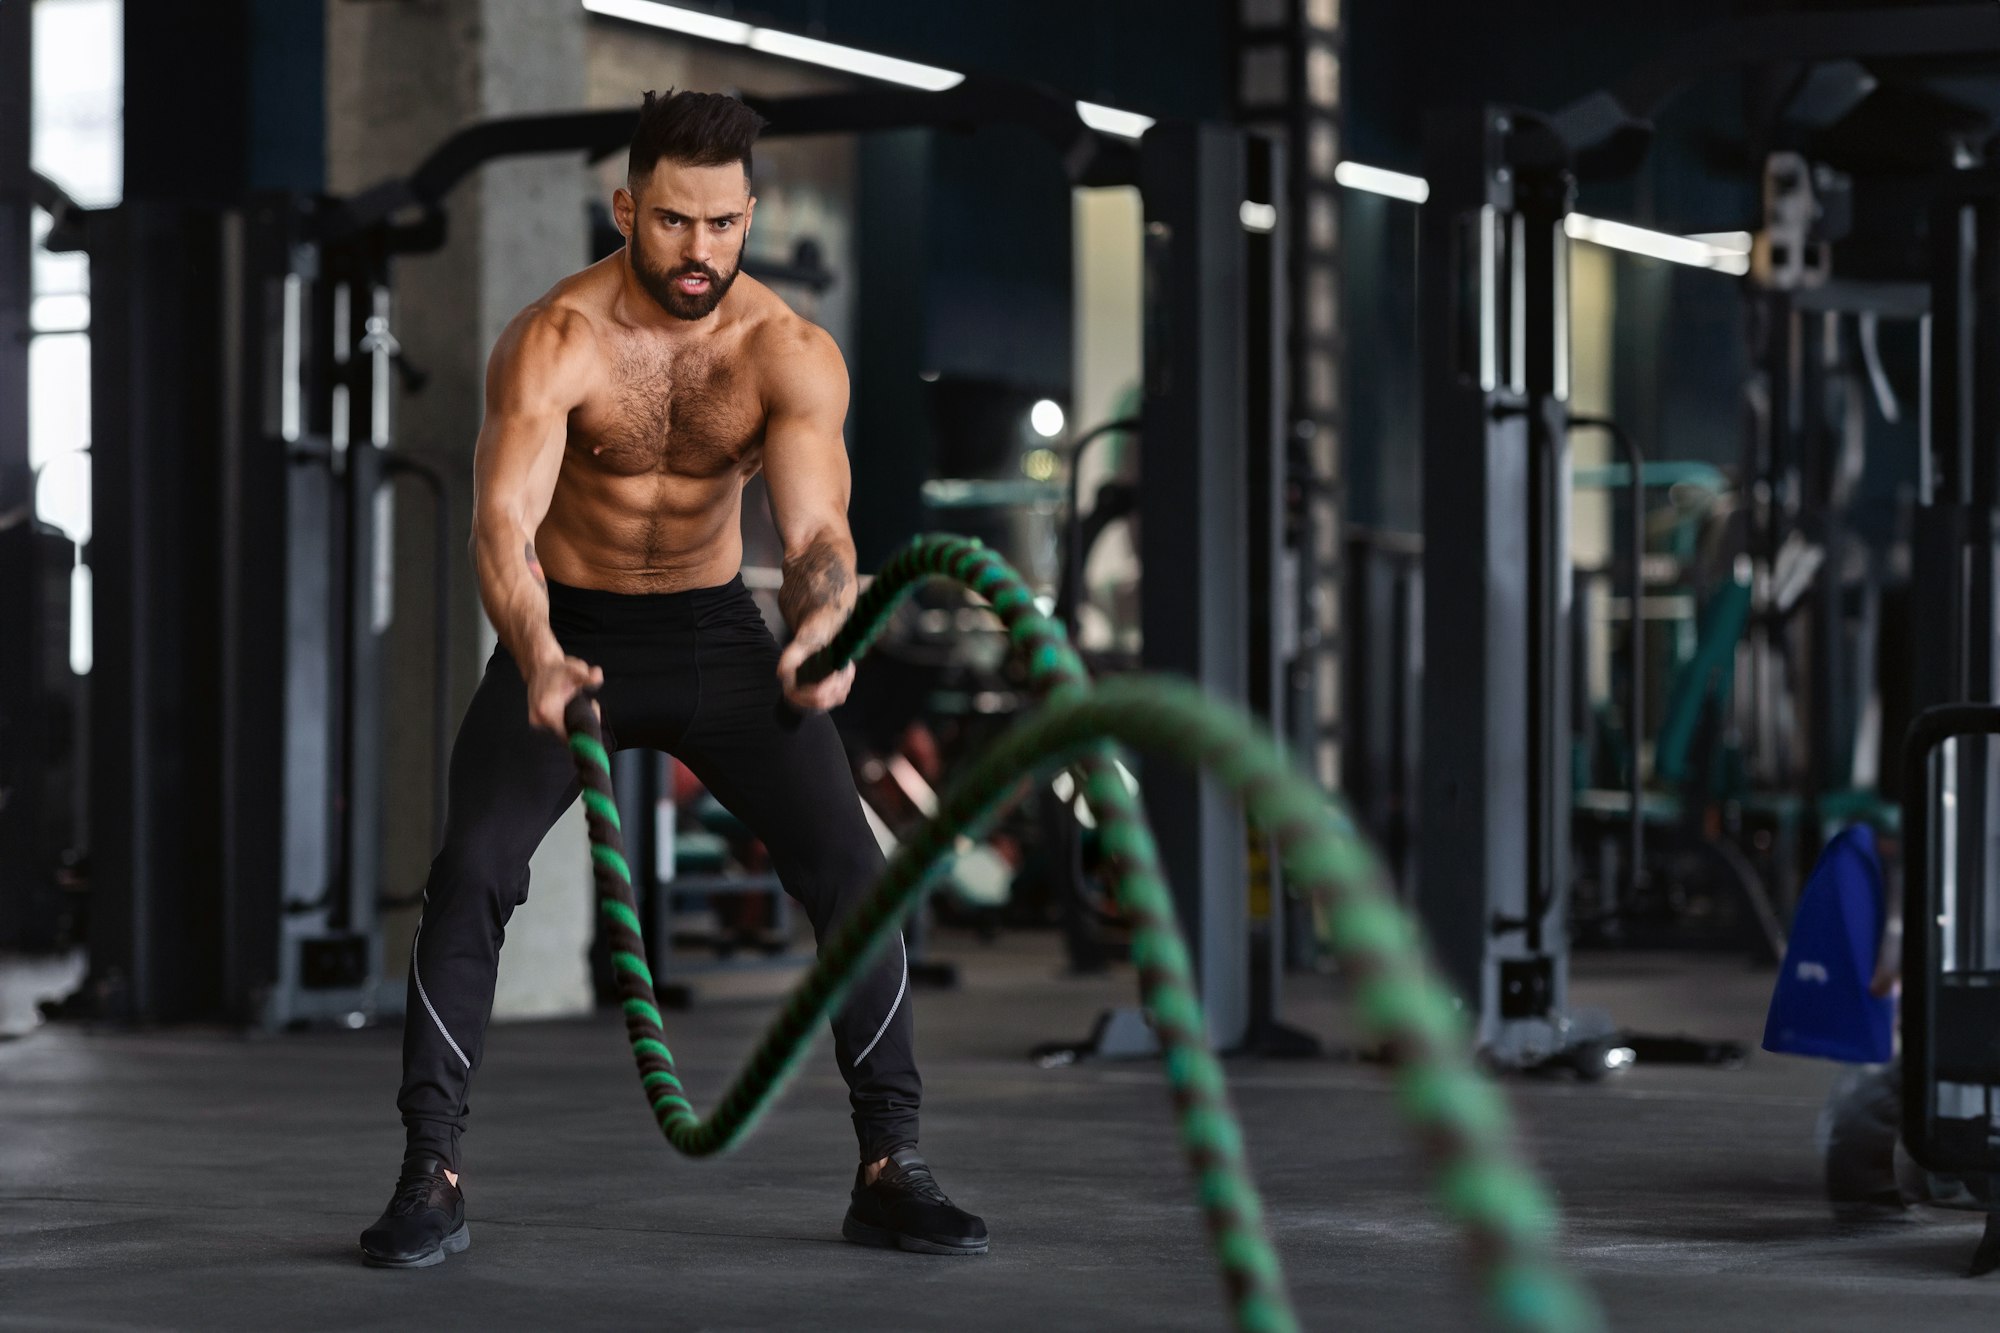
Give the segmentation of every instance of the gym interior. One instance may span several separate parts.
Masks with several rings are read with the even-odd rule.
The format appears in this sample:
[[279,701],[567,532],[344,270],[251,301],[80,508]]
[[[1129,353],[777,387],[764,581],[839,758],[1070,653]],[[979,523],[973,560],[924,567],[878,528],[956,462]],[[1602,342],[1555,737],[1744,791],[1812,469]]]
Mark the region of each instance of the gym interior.
[[[1419,0],[921,4],[906,0],[0,0],[0,1329],[704,1328],[709,1329],[1974,1329],[2000,1318],[2000,923],[2000,653],[2000,5],[1872,0]],[[460,810],[472,705],[510,664],[480,536],[516,315],[586,268],[640,302],[642,95],[724,93],[756,114],[752,224],[720,242],[718,304],[666,332],[699,340],[754,300],[838,348],[852,586],[792,664],[800,687],[857,668],[837,708],[772,713],[838,736],[839,771],[774,821],[669,746],[613,746],[615,678],[562,713],[570,804],[534,849],[469,1057],[415,969]],[[773,446],[716,537],[776,656],[798,621],[797,475]],[[923,1073],[923,1133],[852,1175],[849,1092],[899,1010]],[[785,834],[858,804],[878,866],[831,922],[810,920]],[[397,1175],[406,1040],[456,1053],[462,1148]],[[982,1218],[975,1242],[932,1245],[855,1218],[883,1179]],[[444,1247],[388,1263],[363,1232],[392,1183],[391,1218],[453,1200]],[[858,1054],[839,1026],[885,967],[895,1002]],[[670,423],[652,443],[662,496],[692,468]],[[595,466],[573,414],[555,493]]]

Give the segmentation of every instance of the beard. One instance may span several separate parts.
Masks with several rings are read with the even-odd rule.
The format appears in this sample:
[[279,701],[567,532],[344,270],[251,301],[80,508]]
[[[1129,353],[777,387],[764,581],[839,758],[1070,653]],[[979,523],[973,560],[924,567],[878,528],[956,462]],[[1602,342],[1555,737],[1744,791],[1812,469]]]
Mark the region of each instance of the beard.
[[[709,315],[720,305],[740,271],[740,262],[725,275],[700,262],[689,262],[671,270],[655,266],[646,254],[636,228],[628,242],[630,264],[634,273],[645,290],[667,313],[681,320],[697,321]],[[680,277],[699,275],[707,280],[707,290],[698,295],[687,293],[677,285]]]

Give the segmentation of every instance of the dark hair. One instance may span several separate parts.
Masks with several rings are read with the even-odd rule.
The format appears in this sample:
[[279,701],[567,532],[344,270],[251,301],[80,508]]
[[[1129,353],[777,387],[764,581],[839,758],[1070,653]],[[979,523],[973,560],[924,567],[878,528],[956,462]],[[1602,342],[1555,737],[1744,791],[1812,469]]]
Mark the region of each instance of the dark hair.
[[661,158],[680,165],[703,167],[741,162],[746,176],[751,172],[752,146],[767,121],[739,100],[726,95],[669,89],[665,94],[646,92],[628,155],[628,179],[647,175]]

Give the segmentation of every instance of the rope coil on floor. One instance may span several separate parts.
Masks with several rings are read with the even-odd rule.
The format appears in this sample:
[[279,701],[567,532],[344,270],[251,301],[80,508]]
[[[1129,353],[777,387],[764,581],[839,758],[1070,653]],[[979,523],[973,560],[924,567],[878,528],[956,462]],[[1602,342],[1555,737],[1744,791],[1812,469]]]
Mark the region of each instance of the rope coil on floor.
[[1311,904],[1318,936],[1353,981],[1361,1026],[1390,1055],[1401,1109],[1430,1157],[1440,1205],[1467,1234],[1495,1324],[1512,1329],[1576,1333],[1602,1326],[1595,1303],[1551,1258],[1555,1209],[1515,1152],[1509,1108],[1469,1059],[1470,1040],[1457,1006],[1430,969],[1417,928],[1389,892],[1382,866],[1352,823],[1247,717],[1180,681],[1138,675],[1092,684],[1059,624],[1040,613],[1027,586],[998,555],[970,539],[935,535],[915,540],[883,567],[833,641],[801,668],[801,680],[820,679],[866,652],[904,596],[928,577],[949,576],[988,600],[1026,659],[1031,686],[1043,702],[968,766],[941,797],[937,813],[899,848],[873,892],[821,943],[817,962],[793,991],[710,1116],[697,1115],[674,1069],[648,967],[598,718],[587,698],[572,700],[565,719],[583,788],[599,907],[606,921],[627,1030],[646,1095],[668,1143],[692,1157],[724,1152],[743,1138],[777,1094],[845,993],[932,885],[960,836],[979,838],[1022,791],[1025,780],[1073,764],[1097,825],[1119,906],[1129,919],[1143,1007],[1159,1039],[1186,1156],[1239,1331],[1294,1330],[1298,1325],[1249,1172],[1220,1064],[1210,1051],[1188,954],[1144,815],[1112,759],[1115,740],[1201,770],[1222,784],[1277,845],[1289,888]]

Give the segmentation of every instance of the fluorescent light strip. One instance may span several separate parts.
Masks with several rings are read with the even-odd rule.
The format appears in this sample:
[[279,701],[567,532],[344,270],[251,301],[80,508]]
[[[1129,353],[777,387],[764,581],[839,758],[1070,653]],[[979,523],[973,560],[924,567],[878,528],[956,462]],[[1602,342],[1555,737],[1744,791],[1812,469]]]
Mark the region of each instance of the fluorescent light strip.
[[1730,232],[1704,233],[1691,234],[1688,239],[1707,244],[1726,252],[1747,255],[1751,253],[1753,246],[1753,235],[1747,231],[1732,231]]
[[[1564,220],[1565,232],[1571,239],[1671,262],[1740,276],[1748,272],[1752,238],[1749,232],[1709,233],[1686,237],[1578,214],[1570,214]],[[1343,160],[1335,168],[1335,179],[1342,186],[1420,204],[1428,200],[1429,186],[1423,178]]]
[[583,6],[587,11],[725,43],[749,45],[756,30],[749,24],[649,0],[583,0]]
[[1725,248],[1704,240],[1680,236],[1579,214],[1571,214],[1564,219],[1564,231],[1572,239],[1678,264],[1714,270],[1740,276],[1749,272],[1748,252]]
[[795,34],[757,26],[653,0],[581,0],[586,11],[719,42],[744,46],[762,53],[934,92],[943,91],[964,82],[963,73],[900,59]]
[[1349,161],[1342,161],[1335,166],[1335,181],[1343,186],[1420,204],[1428,200],[1429,184],[1423,178]]
[[1075,105],[1078,116],[1087,127],[1100,132],[1134,140],[1140,138],[1155,122],[1154,118],[1108,106],[1078,100]]
[[[653,0],[581,0],[586,11],[715,41],[746,46],[759,52],[935,92],[963,83],[964,74],[794,34],[760,27]],[[1715,233],[1684,237],[1573,213],[1565,218],[1565,232],[1570,238],[1639,255],[1740,276],[1748,272],[1751,238],[1748,232]],[[1335,180],[1343,186],[1420,204],[1429,198],[1429,183],[1420,177],[1345,160],[1336,165]],[[1080,120],[1094,131],[1136,140],[1155,123],[1153,117],[1080,100],[1074,104]],[[1276,225],[1275,207],[1245,201],[1240,208],[1241,223],[1251,231],[1267,231]]]
[[751,49],[768,54],[824,66],[932,92],[944,91],[963,82],[965,76],[955,71],[926,65],[767,28],[752,28],[748,40]]
[[[945,91],[962,83],[965,77],[961,72],[900,59],[783,31],[753,25],[654,0],[580,0],[586,11],[710,40],[747,47],[765,54],[799,61],[933,92]],[[1090,129],[1136,141],[1156,122],[1149,116],[1080,100],[1075,105],[1078,116]]]

